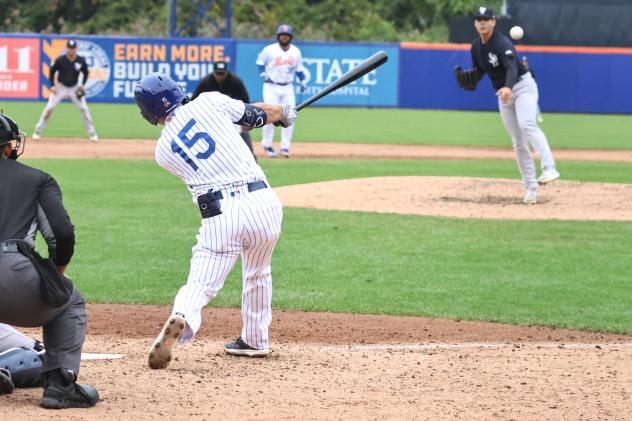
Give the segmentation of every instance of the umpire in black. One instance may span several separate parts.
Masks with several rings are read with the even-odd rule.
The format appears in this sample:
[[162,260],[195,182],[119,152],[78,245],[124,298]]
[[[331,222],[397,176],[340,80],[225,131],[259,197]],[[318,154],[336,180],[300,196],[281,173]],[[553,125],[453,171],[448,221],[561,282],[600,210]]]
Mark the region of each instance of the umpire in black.
[[[243,101],[245,103],[250,103],[249,95],[243,82],[239,77],[228,71],[227,64],[225,61],[217,61],[214,65],[213,72],[203,77],[192,96],[192,100],[196,99],[201,93],[206,92],[217,91],[234,99]],[[252,140],[249,131],[241,131],[240,135],[249,148],[256,160],[252,144]]]
[[[55,180],[49,174],[19,163],[16,159],[24,149],[24,135],[10,117],[0,113],[0,322],[25,327],[43,326],[43,338],[46,354],[44,359],[42,381],[45,389],[39,406],[54,409],[94,406],[99,400],[98,392],[92,386],[76,384],[87,323],[86,303],[80,293],[63,274],[73,255],[75,241],[74,228],[63,205],[61,191]],[[33,248],[36,231],[40,231],[48,246],[49,259],[42,259]]]

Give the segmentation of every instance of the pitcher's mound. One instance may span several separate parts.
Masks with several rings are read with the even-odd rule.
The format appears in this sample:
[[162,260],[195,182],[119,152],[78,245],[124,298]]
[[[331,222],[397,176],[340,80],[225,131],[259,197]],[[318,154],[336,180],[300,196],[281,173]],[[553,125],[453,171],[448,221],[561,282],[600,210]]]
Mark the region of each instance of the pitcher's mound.
[[285,207],[306,208],[442,216],[468,218],[507,219],[611,220],[632,220],[632,185],[567,181],[558,181],[539,188],[537,205],[526,205],[521,202],[524,191],[520,180],[462,177],[428,177],[408,176],[404,177],[381,177],[341,180],[288,186],[275,189]]

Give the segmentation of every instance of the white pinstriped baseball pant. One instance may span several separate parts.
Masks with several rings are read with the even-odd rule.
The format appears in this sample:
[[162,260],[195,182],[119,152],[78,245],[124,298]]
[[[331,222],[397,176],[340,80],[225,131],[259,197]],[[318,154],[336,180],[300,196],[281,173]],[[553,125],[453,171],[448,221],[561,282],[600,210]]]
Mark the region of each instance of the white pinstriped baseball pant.
[[[271,104],[288,104],[292,106],[296,106],[296,101],[293,84],[283,85],[278,85],[270,83],[264,83],[263,90],[263,102]],[[263,147],[272,147],[275,129],[275,125],[268,124],[262,127],[262,138],[261,143]],[[294,128],[294,124],[288,127],[281,128],[281,133],[280,148],[290,150]]]
[[[211,218],[203,219],[197,238],[197,243],[193,248],[189,276],[186,284],[181,288],[176,296],[172,313],[180,313],[184,315],[187,325],[179,341],[187,342],[193,339],[201,324],[201,312],[204,306],[220,292],[239,255],[242,259],[242,317],[243,325],[241,337],[250,346],[257,349],[269,349],[268,329],[272,319],[271,299],[272,291],[271,260],[274,248],[281,232],[282,214],[282,205],[274,191],[269,187],[249,193],[246,186],[241,187],[223,192],[224,199],[220,201],[222,214]],[[238,191],[233,198],[230,191]]]

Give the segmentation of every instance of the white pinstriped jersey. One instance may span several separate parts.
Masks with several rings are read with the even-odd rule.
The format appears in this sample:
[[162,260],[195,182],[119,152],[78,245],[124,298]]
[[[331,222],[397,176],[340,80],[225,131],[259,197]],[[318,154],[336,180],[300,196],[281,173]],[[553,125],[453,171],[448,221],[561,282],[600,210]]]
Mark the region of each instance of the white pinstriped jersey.
[[274,43],[267,46],[262,50],[257,59],[256,64],[265,66],[267,75],[274,83],[283,84],[293,83],[295,72],[303,71],[302,58],[300,50],[295,46],[291,44],[288,50],[283,50],[278,43]]
[[245,110],[244,103],[217,92],[206,92],[187,104],[177,107],[171,120],[166,123],[157,144],[155,157],[158,164],[184,181],[195,199],[201,194],[205,194],[210,188],[215,191],[259,180],[267,179],[233,124],[241,119]]

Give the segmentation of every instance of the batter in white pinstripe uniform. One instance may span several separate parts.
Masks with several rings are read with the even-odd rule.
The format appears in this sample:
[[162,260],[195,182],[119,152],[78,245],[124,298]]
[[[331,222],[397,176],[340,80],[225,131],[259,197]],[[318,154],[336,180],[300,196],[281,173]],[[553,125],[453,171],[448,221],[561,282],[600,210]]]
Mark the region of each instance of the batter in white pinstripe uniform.
[[298,115],[290,105],[246,104],[217,92],[204,93],[191,103],[178,85],[166,75],[153,74],[141,79],[135,90],[135,97],[144,118],[154,124],[165,124],[156,148],[156,160],[164,168],[185,182],[201,212],[202,222],[193,251],[188,279],[176,296],[172,313],[150,350],[149,365],[153,368],[165,368],[171,360],[172,349],[176,341],[186,342],[191,340],[201,326],[201,310],[221,289],[238,256],[242,257],[242,314],[243,326],[240,337],[224,346],[226,352],[234,355],[251,356],[265,356],[269,351],[268,328],[272,319],[271,308],[272,283],[271,272],[271,257],[281,230],[282,208],[280,201],[270,187],[262,170],[235,128],[234,123],[250,127],[261,127],[268,123],[277,122],[283,126],[290,126]]

